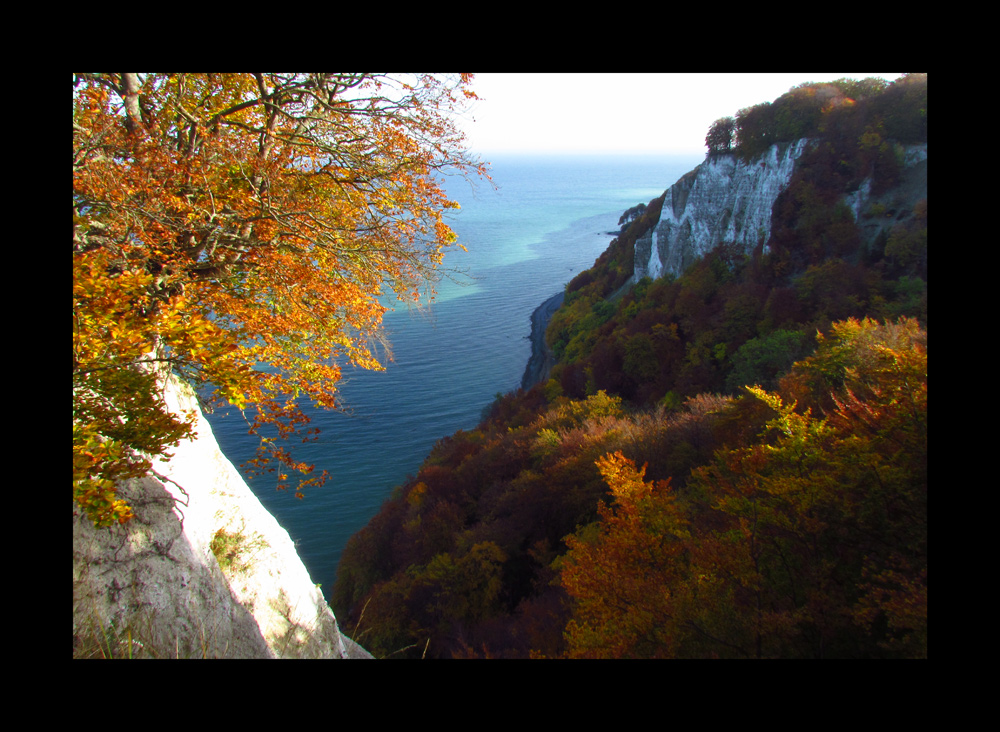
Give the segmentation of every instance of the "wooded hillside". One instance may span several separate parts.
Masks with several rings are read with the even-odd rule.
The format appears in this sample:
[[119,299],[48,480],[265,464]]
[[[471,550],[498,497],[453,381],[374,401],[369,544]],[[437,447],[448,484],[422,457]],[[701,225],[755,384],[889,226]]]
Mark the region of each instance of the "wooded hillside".
[[634,243],[656,220],[662,198],[624,214],[626,228],[594,265],[567,285],[565,303],[549,324],[548,341],[559,358],[547,383],[499,398],[481,425],[440,440],[420,470],[347,545],[332,600],[338,617],[372,653],[442,657],[923,657],[926,651],[926,197],[899,211],[875,204],[855,219],[843,199],[868,179],[877,195],[894,191],[904,173],[903,144],[926,143],[926,75],[909,75],[886,87],[867,81],[798,87],[773,103],[738,112],[733,126],[738,155],[796,132],[816,139],[774,207],[768,247],[746,254],[723,242],[679,277],[641,281],[620,297],[611,298],[630,278]]

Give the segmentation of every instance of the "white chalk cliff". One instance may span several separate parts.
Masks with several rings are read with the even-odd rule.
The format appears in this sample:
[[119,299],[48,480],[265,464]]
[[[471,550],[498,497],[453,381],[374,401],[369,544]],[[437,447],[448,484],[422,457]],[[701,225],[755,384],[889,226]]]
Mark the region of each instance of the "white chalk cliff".
[[163,388],[167,403],[177,414],[192,409],[197,413],[196,438],[179,444],[171,460],[153,462],[155,476],[121,483],[120,493],[134,509],[135,517],[123,526],[98,530],[74,504],[74,655],[118,655],[192,658],[368,658],[372,657],[340,632],[336,619],[303,565],[288,534],[264,508],[232,464],[222,454],[191,388],[170,377]]
[[772,145],[767,152],[747,162],[739,160],[732,154],[713,156],[684,176],[667,190],[658,223],[635,243],[635,281],[647,275],[654,279],[666,274],[678,275],[722,241],[740,243],[749,251],[760,241],[767,241],[770,235],[771,208],[778,195],[787,186],[793,172],[795,162],[805,150],[808,140],[804,138],[792,143]]
[[[648,232],[636,240],[632,283],[646,276],[656,279],[666,274],[679,276],[694,262],[722,242],[739,244],[747,254],[759,243],[763,243],[765,254],[771,231],[771,212],[777,197],[789,184],[797,161],[808,148],[810,141],[804,138],[794,142],[774,144],[764,153],[748,161],[738,160],[735,154],[714,155],[685,175],[665,191],[659,220]],[[926,197],[926,144],[906,146],[905,152],[903,184],[899,187],[911,198],[918,193],[907,189],[923,187],[922,197]],[[857,219],[875,201],[870,197],[871,181],[867,180],[845,200]]]

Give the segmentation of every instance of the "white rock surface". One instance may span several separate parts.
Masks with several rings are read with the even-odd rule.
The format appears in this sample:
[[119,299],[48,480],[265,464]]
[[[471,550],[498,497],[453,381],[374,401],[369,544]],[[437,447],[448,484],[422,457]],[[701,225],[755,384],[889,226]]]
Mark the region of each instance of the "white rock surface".
[[[129,481],[119,490],[135,509],[136,517],[122,528],[98,529],[74,507],[74,655],[121,653],[131,636],[133,653],[158,657],[303,658],[371,658],[369,654],[340,633],[334,615],[299,558],[291,538],[253,494],[234,466],[222,454],[191,389],[171,377],[164,388],[167,404],[176,411],[197,410],[197,439],[181,442],[170,461],[155,461],[152,471],[159,476]],[[219,533],[238,538],[232,560],[222,570],[210,545]]]
[[[810,141],[805,137],[793,143],[777,143],[755,159],[745,162],[730,154],[710,157],[667,189],[658,223],[635,243],[633,283],[645,276],[655,279],[666,274],[680,275],[694,262],[722,242],[737,243],[748,254],[760,241],[767,252],[766,243],[770,236],[772,208],[779,194],[788,186],[797,161],[808,148]],[[845,202],[862,225],[866,237],[871,238],[875,229],[889,227],[897,219],[872,222],[864,217],[872,203],[881,203],[888,209],[912,207],[915,198],[926,197],[926,144],[906,146],[903,151],[904,168],[899,188],[875,199],[871,195],[871,179],[863,181],[858,189],[845,197]]]
[[733,154],[713,156],[684,176],[666,191],[659,221],[650,233],[636,242],[634,281],[646,276],[656,278],[666,274],[680,275],[691,264],[722,241],[739,243],[748,253],[760,241],[766,242],[770,235],[771,208],[780,192],[788,185],[797,159],[802,155],[809,141],[804,138],[793,143],[773,144],[767,152],[748,162],[740,161]]

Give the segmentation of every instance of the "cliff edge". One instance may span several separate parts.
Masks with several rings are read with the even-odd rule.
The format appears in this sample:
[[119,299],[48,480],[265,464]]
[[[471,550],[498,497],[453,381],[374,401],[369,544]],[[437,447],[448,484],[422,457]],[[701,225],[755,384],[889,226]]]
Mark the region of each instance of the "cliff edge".
[[197,438],[180,443],[169,461],[154,461],[152,476],[120,483],[119,492],[133,507],[136,516],[124,526],[98,530],[74,505],[74,657],[107,656],[191,658],[372,658],[338,630],[337,620],[299,558],[290,536],[262,505],[220,449],[190,387],[170,376],[163,380],[165,401],[175,413],[195,410]]
[[635,282],[647,275],[654,279],[667,274],[678,276],[697,259],[701,258],[719,242],[726,241],[740,243],[748,253],[759,242],[766,242],[770,235],[772,207],[779,194],[788,184],[797,160],[808,146],[809,140],[804,138],[792,143],[775,144],[764,154],[750,161],[741,161],[731,154],[710,157],[667,189],[659,220],[652,230],[635,242]]
[[[775,143],[764,153],[748,161],[739,160],[734,153],[711,156],[665,191],[661,213],[655,225],[635,241],[633,284],[647,275],[653,279],[668,275],[679,276],[694,262],[722,242],[736,243],[748,255],[758,243],[766,254],[771,233],[772,209],[779,195],[788,187],[797,164],[813,143],[805,137],[793,142]],[[843,200],[861,226],[866,241],[872,240],[879,231],[886,231],[908,215],[916,201],[927,196],[926,170],[927,144],[900,145],[903,156],[900,182],[891,190],[877,196],[872,194],[872,178],[865,179],[855,191],[844,196]],[[868,213],[876,203],[889,214],[877,218]]]

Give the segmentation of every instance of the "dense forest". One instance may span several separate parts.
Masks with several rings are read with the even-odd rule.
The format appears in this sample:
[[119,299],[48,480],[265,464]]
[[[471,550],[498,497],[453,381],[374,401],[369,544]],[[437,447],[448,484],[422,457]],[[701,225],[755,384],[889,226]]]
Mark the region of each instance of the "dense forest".
[[[632,284],[634,242],[657,223],[663,196],[623,213],[621,233],[591,268],[568,283],[564,304],[549,323],[546,340],[558,358],[547,382],[498,397],[477,427],[441,439],[421,467],[347,544],[332,601],[343,629],[380,657],[926,657],[926,432],[927,193],[903,210],[892,193],[905,183],[904,146],[926,142],[926,74],[909,74],[890,84],[876,78],[807,85],[714,123],[705,138],[709,154],[753,158],[773,144],[808,137],[812,141],[773,208],[771,237],[748,253],[724,241],[680,275]],[[871,204],[855,219],[844,197],[870,184]]]

